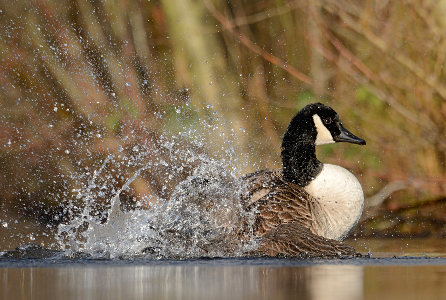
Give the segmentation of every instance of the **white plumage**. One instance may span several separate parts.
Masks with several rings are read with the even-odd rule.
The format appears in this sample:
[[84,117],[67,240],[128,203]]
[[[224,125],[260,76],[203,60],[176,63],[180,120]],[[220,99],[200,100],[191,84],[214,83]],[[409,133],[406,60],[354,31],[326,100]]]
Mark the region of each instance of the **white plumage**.
[[356,177],[346,169],[336,165],[324,164],[321,173],[304,189],[318,201],[312,204],[315,223],[315,228],[318,234],[327,238],[338,240],[344,239],[350,231],[358,222],[363,210],[364,202],[364,196],[362,188]]

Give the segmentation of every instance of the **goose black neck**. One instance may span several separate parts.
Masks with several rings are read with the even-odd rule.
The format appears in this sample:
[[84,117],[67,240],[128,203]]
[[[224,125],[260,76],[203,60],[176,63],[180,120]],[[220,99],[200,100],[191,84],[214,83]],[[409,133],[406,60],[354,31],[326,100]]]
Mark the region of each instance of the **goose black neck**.
[[323,164],[316,158],[315,145],[316,133],[311,123],[300,120],[297,115],[290,124],[284,136],[282,144],[282,153],[281,151],[282,160],[283,176],[286,181],[292,182],[302,187],[306,186],[321,172]]

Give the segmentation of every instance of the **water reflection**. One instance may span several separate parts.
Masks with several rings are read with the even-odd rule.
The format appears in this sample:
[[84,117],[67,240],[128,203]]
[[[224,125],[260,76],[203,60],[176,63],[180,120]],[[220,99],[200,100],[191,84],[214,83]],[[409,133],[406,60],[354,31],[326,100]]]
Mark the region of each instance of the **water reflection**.
[[301,299],[333,299],[333,295],[345,299],[361,299],[363,290],[362,281],[362,266],[326,266],[304,267],[248,267],[226,266],[222,267],[202,266],[133,266],[131,267],[72,267],[52,268],[2,269],[1,291],[4,299],[46,299],[50,297],[64,299],[88,299],[159,298],[207,299],[211,296],[215,299],[231,298],[238,299],[242,298],[247,299],[283,299],[288,298],[292,295]]
[[343,266],[329,265],[327,266],[318,266],[307,269],[308,284],[311,295],[311,299],[363,299],[363,266]]
[[304,267],[244,266],[136,266],[114,267],[109,266],[44,268],[9,268],[1,269],[0,292],[3,299],[138,299],[146,298],[157,299],[232,299],[286,299],[290,298],[309,299],[374,299],[391,295],[391,299],[414,299],[428,292],[431,300],[446,294],[446,288],[444,276],[445,266],[406,266],[400,267],[380,266],[321,265]]

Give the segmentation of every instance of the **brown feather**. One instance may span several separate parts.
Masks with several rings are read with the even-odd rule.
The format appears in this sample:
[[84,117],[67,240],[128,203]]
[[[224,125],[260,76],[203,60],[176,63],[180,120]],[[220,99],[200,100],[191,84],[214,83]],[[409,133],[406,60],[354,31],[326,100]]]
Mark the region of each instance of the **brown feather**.
[[246,192],[241,198],[243,207],[249,211],[255,210],[255,219],[253,227],[254,235],[261,237],[261,243],[259,247],[253,254],[257,255],[280,256],[321,257],[359,256],[355,249],[338,241],[325,238],[316,234],[313,226],[312,213],[314,198],[298,185],[285,181],[280,170],[262,170],[241,177]]

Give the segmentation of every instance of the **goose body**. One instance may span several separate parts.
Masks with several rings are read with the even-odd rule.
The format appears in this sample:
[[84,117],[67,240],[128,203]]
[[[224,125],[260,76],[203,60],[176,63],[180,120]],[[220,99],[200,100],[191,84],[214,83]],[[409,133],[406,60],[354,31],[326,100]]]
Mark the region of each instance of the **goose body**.
[[293,118],[284,136],[282,144],[282,169],[258,171],[241,177],[247,191],[241,199],[246,210],[254,210],[256,215],[252,231],[261,238],[261,244],[258,250],[258,254],[275,255],[323,256],[356,255],[356,251],[351,247],[341,243],[358,221],[362,212],[364,201],[363,191],[359,182],[353,174],[340,166],[323,163],[316,159],[315,146],[338,142],[347,142],[364,145],[365,141],[357,137],[344,128],[336,112],[329,107],[320,103],[314,103],[306,106]]
[[[315,257],[355,256],[359,254],[352,247],[341,243],[360,218],[363,206],[364,198],[361,186],[355,176],[347,170],[339,166],[321,163],[316,157],[315,146],[339,142],[347,142],[364,145],[365,141],[355,136],[344,128],[336,112],[329,107],[320,103],[314,103],[306,106],[294,116],[285,132],[282,143],[282,168],[274,170],[262,170],[242,176],[239,180],[234,180],[222,170],[217,172],[218,176],[206,167],[183,182],[173,194],[173,201],[163,210],[175,218],[161,230],[169,245],[183,240],[185,249],[196,246],[200,255],[208,253],[227,253],[232,256],[235,249],[243,248],[245,242],[250,250],[252,234],[260,242],[251,255]],[[241,183],[241,193],[231,193],[231,191],[240,190]]]

